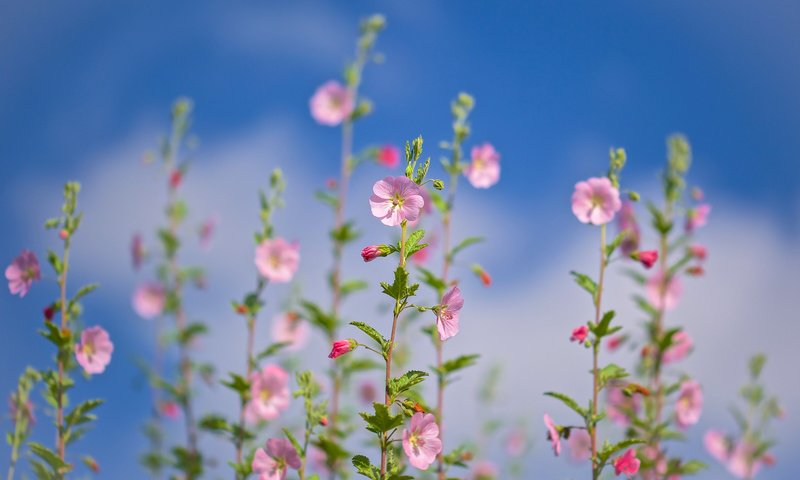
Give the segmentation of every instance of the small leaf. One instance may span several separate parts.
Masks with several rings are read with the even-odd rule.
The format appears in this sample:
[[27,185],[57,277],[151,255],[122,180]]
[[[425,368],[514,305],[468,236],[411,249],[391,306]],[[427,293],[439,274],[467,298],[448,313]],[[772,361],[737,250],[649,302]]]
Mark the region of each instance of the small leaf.
[[558,399],[568,407],[574,411],[583,418],[586,418],[587,414],[587,411],[579,406],[579,404],[573,399],[565,394],[557,392],[545,392],[544,395],[552,397]]

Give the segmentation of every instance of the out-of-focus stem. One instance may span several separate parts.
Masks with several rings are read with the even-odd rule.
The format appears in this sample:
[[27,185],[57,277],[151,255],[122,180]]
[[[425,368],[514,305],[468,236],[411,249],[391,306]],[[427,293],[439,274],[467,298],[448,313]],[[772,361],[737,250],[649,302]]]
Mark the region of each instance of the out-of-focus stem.
[[[593,392],[591,428],[591,463],[593,480],[599,478],[601,471],[597,456],[597,425],[595,420],[598,410],[598,399],[600,390],[598,361],[599,351],[599,342],[595,341],[592,345],[593,357]],[[600,265],[596,296],[595,301],[595,325],[599,324],[602,313],[602,299],[605,269],[607,264],[606,253],[606,224],[601,225],[600,252]]]
[[[59,351],[57,357],[58,382],[57,385],[58,390],[56,398],[56,406],[57,410],[56,417],[56,441],[59,458],[66,463],[65,454],[66,445],[64,437],[64,380],[65,366],[63,360],[63,352]],[[69,258],[71,238],[68,235],[64,242],[63,264],[61,274],[58,279],[58,283],[60,291],[61,328],[62,334],[67,329],[69,322],[69,312],[66,295],[67,276],[69,267]],[[59,478],[63,478],[63,472],[56,472]]]

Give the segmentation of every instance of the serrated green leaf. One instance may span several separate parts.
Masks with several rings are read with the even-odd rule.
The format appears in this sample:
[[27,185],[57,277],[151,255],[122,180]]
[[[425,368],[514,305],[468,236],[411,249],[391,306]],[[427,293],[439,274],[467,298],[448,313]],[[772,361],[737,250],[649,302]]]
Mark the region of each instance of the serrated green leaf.
[[586,418],[588,414],[586,410],[581,407],[576,401],[567,395],[557,392],[545,392],[544,395],[549,396],[555,398],[559,400],[565,405],[571,409],[583,418]]

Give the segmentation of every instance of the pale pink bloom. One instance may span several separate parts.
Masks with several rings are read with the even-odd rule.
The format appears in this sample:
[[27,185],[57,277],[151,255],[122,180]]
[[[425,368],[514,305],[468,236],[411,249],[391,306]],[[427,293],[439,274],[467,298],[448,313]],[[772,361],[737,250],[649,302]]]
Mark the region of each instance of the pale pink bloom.
[[574,342],[583,343],[586,339],[588,337],[589,331],[588,327],[586,325],[582,325],[572,330],[572,333],[569,341]]
[[133,307],[137,314],[143,318],[148,319],[152,319],[162,314],[166,300],[166,294],[162,285],[154,282],[141,284],[134,293],[132,300]]
[[9,290],[12,295],[17,294],[23,298],[29,291],[33,281],[37,281],[41,278],[39,261],[33,251],[23,250],[12,262],[5,270],[5,276],[8,281]]
[[290,398],[290,393],[288,385],[288,373],[279,366],[271,364],[266,366],[259,372],[255,372],[251,377],[250,396],[251,398],[246,407],[245,416],[249,423],[256,423],[261,420],[272,420],[288,407]]
[[318,88],[310,100],[310,108],[312,116],[318,123],[329,126],[334,126],[338,125],[348,118],[353,111],[354,107],[354,100],[352,92],[347,88],[336,81],[330,80]]
[[544,422],[547,429],[547,438],[551,443],[552,448],[556,456],[560,455],[561,449],[560,434],[554,423],[551,418],[548,414],[544,414]]
[[277,283],[285,283],[291,281],[298,268],[300,257],[298,243],[290,243],[279,237],[262,241],[256,248],[255,257],[255,263],[259,273],[269,281]]
[[389,168],[394,168],[398,166],[400,162],[400,152],[398,148],[392,145],[385,145],[378,150],[376,155],[376,159],[379,164]]
[[707,257],[707,250],[705,246],[698,244],[696,244],[689,247],[689,253],[694,257],[701,261],[705,260]]
[[662,363],[667,364],[679,361],[685,358],[691,350],[693,346],[693,342],[690,336],[684,331],[679,331],[672,336],[672,344],[662,353]]
[[685,229],[687,232],[691,232],[697,228],[705,226],[709,215],[711,211],[711,206],[708,204],[701,204],[696,207],[688,211],[686,216]]
[[510,432],[505,442],[505,449],[508,454],[515,457],[521,455],[525,450],[527,441],[524,430],[521,428],[517,428]]
[[572,429],[567,442],[570,454],[570,460],[575,463],[581,463],[587,460],[591,457],[591,438],[587,431],[583,429]]
[[484,460],[482,461],[476,462],[469,480],[494,480],[498,478],[500,474],[498,468],[494,464],[489,461]]
[[620,232],[628,232],[620,245],[621,252],[624,256],[628,256],[639,248],[640,239],[641,233],[635,214],[633,203],[629,201],[623,201],[621,207],[620,214],[618,218],[618,227]]
[[463,306],[464,302],[460,289],[455,285],[452,289],[443,296],[442,301],[437,313],[437,328],[440,340],[444,341],[456,335],[459,331],[459,312]]
[[364,381],[359,388],[359,396],[362,402],[366,404],[370,404],[376,400],[377,396],[377,391],[375,386],[372,382],[368,381]]
[[144,256],[144,248],[142,239],[141,234],[137,233],[132,236],[131,242],[131,256],[133,268],[138,271],[143,262]]
[[322,450],[318,448],[312,446],[310,448],[309,457],[311,464],[316,472],[323,476],[330,475],[330,470],[328,466],[328,461],[326,453]]
[[761,459],[754,458],[755,448],[747,440],[742,440],[733,447],[727,463],[727,468],[731,474],[739,478],[751,479],[761,470],[762,463]]
[[716,430],[709,430],[704,436],[704,444],[707,451],[715,458],[719,461],[725,463],[729,457],[729,448],[730,450],[729,442],[725,435],[721,432]]
[[675,407],[676,421],[679,427],[685,428],[698,422],[702,413],[703,401],[703,396],[701,386],[697,381],[692,380],[688,380],[681,383],[679,396]]
[[180,414],[180,407],[176,402],[172,401],[163,401],[160,406],[160,411],[163,416],[170,419],[176,419]]
[[353,350],[357,347],[357,342],[352,339],[343,340],[335,341],[332,346],[332,349],[328,357],[329,358],[333,359],[345,354]]
[[87,374],[98,374],[103,373],[106,367],[110,362],[114,347],[107,332],[101,326],[96,326],[85,329],[81,333],[81,342],[75,346],[75,351],[76,359]]
[[412,222],[417,220],[424,205],[424,201],[420,187],[410,179],[404,176],[388,177],[376,182],[373,187],[373,193],[369,200],[372,213],[375,217],[379,218],[384,225],[391,226],[399,226],[403,221]]
[[638,472],[641,462],[636,456],[636,451],[633,449],[628,449],[624,454],[616,458],[613,462],[616,475],[624,474],[629,475],[634,475]]
[[402,440],[403,448],[412,466],[425,471],[436,459],[436,457],[442,450],[442,443],[439,437],[439,428],[436,423],[434,415],[417,412],[411,417],[409,429],[403,429]]
[[679,278],[674,275],[670,276],[669,281],[665,283],[665,276],[663,271],[658,271],[649,278],[646,283],[646,290],[648,299],[652,306],[658,310],[664,310],[668,311],[675,308],[683,291],[682,285]]
[[594,177],[576,184],[572,199],[572,211],[580,222],[601,225],[613,220],[615,213],[621,209],[621,202],[618,189],[614,187],[609,179],[605,177]]
[[[34,409],[34,404],[28,399],[22,406],[21,416],[27,420],[29,429],[35,424],[36,420]],[[16,423],[17,416],[19,412],[18,407],[19,402],[18,402],[16,393],[12,393],[8,400],[9,414],[12,424]]]
[[628,396],[624,394],[623,389],[615,386],[612,386],[607,389],[606,402],[607,400],[606,411],[609,419],[621,426],[627,426],[630,422],[630,417],[637,413],[640,409],[640,401],[638,396]]
[[471,162],[464,170],[465,175],[474,188],[486,188],[490,187],[498,182],[500,175],[500,155],[490,143],[483,143],[485,144],[473,147],[471,153]]
[[290,311],[274,317],[272,327],[272,338],[275,342],[286,343],[290,344],[286,347],[290,351],[296,351],[302,348],[306,345],[308,338],[310,329],[308,323],[301,318],[296,312]]
[[301,461],[297,451],[290,441],[282,438],[272,438],[267,440],[265,448],[259,448],[255,453],[252,463],[253,472],[258,475],[257,480],[284,480],[286,476],[288,468],[298,470],[301,466]]
[[199,229],[199,234],[200,244],[202,248],[208,248],[215,230],[216,226],[216,219],[212,217],[209,217],[202,223]]

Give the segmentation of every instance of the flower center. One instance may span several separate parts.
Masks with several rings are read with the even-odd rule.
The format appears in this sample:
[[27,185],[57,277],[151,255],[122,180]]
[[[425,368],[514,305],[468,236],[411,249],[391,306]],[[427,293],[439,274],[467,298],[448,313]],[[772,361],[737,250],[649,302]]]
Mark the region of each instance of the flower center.
[[271,397],[271,393],[269,389],[265,388],[262,388],[259,394],[259,397],[262,402],[264,402],[268,401]]
[[277,253],[272,253],[269,258],[269,262],[271,266],[272,267],[276,269],[280,266],[281,260],[280,255]]
[[400,195],[399,193],[395,193],[392,199],[392,208],[400,208],[403,206],[404,200]]
[[87,343],[83,345],[83,353],[89,357],[93,356],[93,355],[96,351],[94,345],[90,343]]

